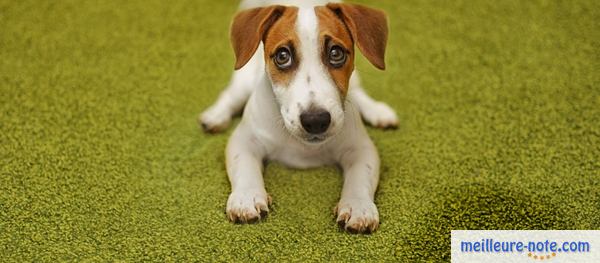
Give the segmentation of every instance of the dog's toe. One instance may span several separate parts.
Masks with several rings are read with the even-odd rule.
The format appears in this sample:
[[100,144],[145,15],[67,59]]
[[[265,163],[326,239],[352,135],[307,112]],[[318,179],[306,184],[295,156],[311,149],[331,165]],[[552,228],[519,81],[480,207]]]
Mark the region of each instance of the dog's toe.
[[239,224],[256,223],[267,217],[269,210],[268,206],[269,202],[269,196],[263,191],[258,190],[254,191],[233,192],[228,199],[226,211],[228,217],[230,221]]
[[340,201],[337,207],[337,222],[340,227],[350,233],[357,234],[368,234],[376,231],[379,225],[379,217],[377,209],[374,203],[370,201],[357,199],[357,200]]

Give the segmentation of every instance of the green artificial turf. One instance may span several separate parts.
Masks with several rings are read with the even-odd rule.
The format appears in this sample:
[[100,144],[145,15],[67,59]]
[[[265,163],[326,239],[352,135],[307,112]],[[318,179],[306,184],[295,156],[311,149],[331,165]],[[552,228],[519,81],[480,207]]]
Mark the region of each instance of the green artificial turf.
[[230,77],[234,60],[228,38],[228,26],[237,6],[233,1],[73,1],[0,1],[0,258],[4,261],[155,261],[238,261],[259,260],[336,261],[449,260],[450,229],[600,229],[600,1],[519,1],[475,1],[394,0],[362,2],[388,11],[391,29],[386,72],[377,71],[362,58],[357,63],[367,90],[373,97],[386,101],[397,111],[402,125],[395,131],[368,130],[382,157],[381,181],[376,199],[382,221],[379,231],[371,235],[352,235],[339,231],[332,214],[343,180],[334,167],[300,171],[273,164],[266,169],[265,184],[274,201],[268,221],[254,225],[229,224],[223,212],[230,188],[224,167],[224,148],[232,128],[222,135],[205,135],[198,128],[195,117],[214,101]]

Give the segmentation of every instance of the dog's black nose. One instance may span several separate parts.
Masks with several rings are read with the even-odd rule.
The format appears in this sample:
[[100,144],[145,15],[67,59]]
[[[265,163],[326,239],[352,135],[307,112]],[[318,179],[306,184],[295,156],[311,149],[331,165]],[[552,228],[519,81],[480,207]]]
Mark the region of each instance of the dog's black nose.
[[325,132],[328,128],[331,122],[331,116],[329,112],[322,110],[310,110],[312,111],[305,112],[300,115],[300,120],[303,127],[308,133],[313,134],[320,134]]

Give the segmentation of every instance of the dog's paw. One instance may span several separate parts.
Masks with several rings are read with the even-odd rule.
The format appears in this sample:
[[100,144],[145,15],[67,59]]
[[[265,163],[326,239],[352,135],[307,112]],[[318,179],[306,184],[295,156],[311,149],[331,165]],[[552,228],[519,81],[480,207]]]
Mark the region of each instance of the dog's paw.
[[231,114],[226,110],[219,109],[218,107],[211,107],[202,113],[199,117],[199,123],[204,131],[208,133],[217,133],[222,131],[226,129],[231,121]]
[[240,191],[232,192],[228,198],[226,212],[230,221],[236,223],[254,223],[266,217],[269,211],[268,207],[272,201],[269,195],[263,190],[246,190]]
[[365,120],[372,126],[377,128],[386,129],[390,129],[390,128],[394,129],[398,127],[398,119],[396,114],[392,108],[386,104],[382,102],[376,102],[370,108],[364,109],[362,113]]
[[351,233],[372,233],[379,227],[379,214],[376,206],[372,201],[360,199],[353,199],[351,200],[341,200],[335,208],[335,212],[337,216],[337,222],[340,227]]

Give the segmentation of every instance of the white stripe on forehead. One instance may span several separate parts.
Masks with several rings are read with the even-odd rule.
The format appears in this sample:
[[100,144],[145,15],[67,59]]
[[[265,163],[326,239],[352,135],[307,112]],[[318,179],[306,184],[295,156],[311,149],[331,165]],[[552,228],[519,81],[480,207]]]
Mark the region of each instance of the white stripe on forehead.
[[318,19],[316,14],[315,7],[300,7],[298,11],[298,16],[296,24],[296,28],[299,41],[298,45],[300,65],[297,74],[304,76],[309,76],[316,82],[326,82],[328,78],[323,67],[321,60],[321,54],[319,40],[319,30]]
[[305,110],[311,107],[324,108],[331,112],[335,112],[333,105],[339,105],[339,91],[333,82],[329,73],[322,60],[322,47],[319,37],[319,23],[315,8],[315,6],[309,7],[300,7],[298,11],[296,25],[297,35],[299,40],[298,47],[298,54],[299,66],[289,88],[293,98],[299,102],[301,110]]
[[[297,33],[299,41],[297,49],[299,50],[300,68],[301,72],[306,70],[313,71],[308,68],[322,68],[319,66],[320,62],[319,57],[321,53],[319,49],[318,30],[318,19],[314,7],[300,7],[298,11],[296,26]],[[309,74],[309,72],[305,72],[303,73]]]
[[316,42],[317,38],[318,27],[318,23],[317,18],[314,7],[300,7],[298,11],[298,16],[296,26],[297,24],[297,31],[300,38],[302,42],[307,43],[311,43]]

